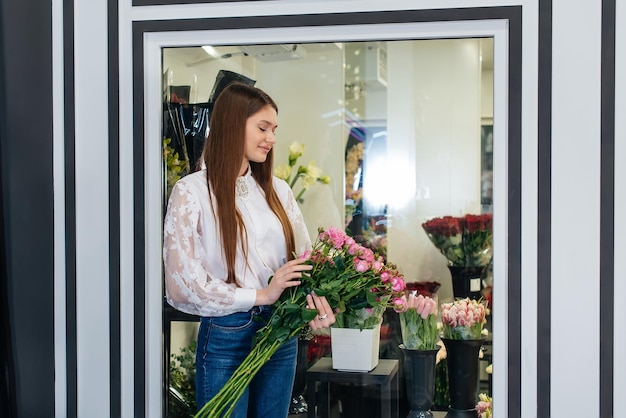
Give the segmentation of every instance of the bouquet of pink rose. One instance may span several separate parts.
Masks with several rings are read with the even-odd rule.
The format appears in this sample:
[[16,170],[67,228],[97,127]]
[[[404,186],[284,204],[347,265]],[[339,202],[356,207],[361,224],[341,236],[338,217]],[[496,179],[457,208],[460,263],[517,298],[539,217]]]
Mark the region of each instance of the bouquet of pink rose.
[[313,268],[308,274],[303,274],[300,286],[290,288],[283,292],[279,300],[272,305],[273,313],[265,326],[258,331],[251,351],[224,386],[214,397],[201,408],[195,417],[229,417],[236,403],[258,371],[287,339],[297,336],[317,314],[316,310],[307,308],[306,296],[312,292],[325,297],[336,313],[336,327],[374,328],[382,319],[382,312],[392,305],[390,301],[399,296],[406,287],[402,276],[393,264],[386,263],[369,249],[357,244],[353,239],[337,228],[321,229],[311,251],[302,255]]
[[394,299],[394,309],[399,315],[403,345],[405,349],[412,350],[433,350],[437,348],[438,333],[437,326],[437,304],[436,300],[428,296],[409,294],[408,297],[404,295],[400,298]]
[[311,254],[305,254],[313,263],[314,269],[310,272],[319,282],[317,286],[308,287],[304,281],[301,286],[305,292],[315,291],[317,295],[326,297],[331,307],[338,308],[334,328],[371,329],[382,322],[383,313],[387,307],[392,307],[392,300],[403,293],[406,287],[404,278],[395,265],[388,262],[368,248],[359,244],[342,230],[332,227],[325,230],[321,229]]
[[423,223],[422,226],[430,240],[448,260],[449,265],[461,267],[478,267],[487,265],[490,261],[492,256],[492,214],[473,215],[468,214],[462,217],[445,216],[431,219]]
[[477,339],[481,338],[483,326],[486,322],[486,313],[484,304],[476,300],[465,298],[442,304],[441,307],[441,317],[443,325],[443,337],[449,339],[466,340]]

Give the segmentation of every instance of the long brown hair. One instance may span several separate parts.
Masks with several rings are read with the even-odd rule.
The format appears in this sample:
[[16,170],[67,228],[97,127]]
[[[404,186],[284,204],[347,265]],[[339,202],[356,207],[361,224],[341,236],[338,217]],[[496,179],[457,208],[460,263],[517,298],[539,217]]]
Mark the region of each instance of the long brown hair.
[[[267,105],[271,106],[278,112],[277,105],[269,95],[255,87],[235,82],[226,87],[218,97],[211,115],[209,133],[203,149],[203,157],[207,172],[207,180],[210,198],[215,197],[212,208],[219,225],[222,246],[228,273],[227,283],[237,283],[235,272],[235,263],[237,247],[237,239],[239,238],[243,254],[247,257],[247,239],[246,229],[241,214],[235,204],[235,185],[244,155],[244,139],[247,119]],[[264,192],[266,200],[270,208],[276,215],[282,225],[287,250],[286,259],[292,259],[295,248],[295,240],[293,230],[287,215],[273,187],[273,150],[271,150],[263,163],[250,162],[253,177]]]

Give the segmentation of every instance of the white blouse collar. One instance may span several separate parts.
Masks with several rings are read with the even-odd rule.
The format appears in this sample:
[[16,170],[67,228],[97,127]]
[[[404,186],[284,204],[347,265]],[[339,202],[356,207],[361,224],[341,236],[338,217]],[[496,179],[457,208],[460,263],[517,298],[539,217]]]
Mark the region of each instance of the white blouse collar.
[[246,201],[250,193],[250,180],[252,179],[252,175],[250,166],[248,166],[246,173],[242,176],[237,177],[236,181],[236,185],[235,189],[237,197],[242,199]]

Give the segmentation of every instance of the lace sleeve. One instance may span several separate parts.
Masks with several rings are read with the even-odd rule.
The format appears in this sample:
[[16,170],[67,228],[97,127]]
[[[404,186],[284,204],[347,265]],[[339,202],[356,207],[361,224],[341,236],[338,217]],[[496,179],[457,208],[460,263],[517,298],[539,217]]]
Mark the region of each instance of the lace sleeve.
[[[250,309],[254,302],[255,290],[238,289],[235,285],[226,283],[221,279],[211,277],[206,264],[206,249],[203,244],[201,222],[202,208],[192,187],[183,181],[179,181],[174,187],[171,194],[164,223],[164,236],[163,251],[166,298],[169,304],[181,311],[202,316],[220,316],[237,311]],[[212,213],[206,217],[212,220]]]

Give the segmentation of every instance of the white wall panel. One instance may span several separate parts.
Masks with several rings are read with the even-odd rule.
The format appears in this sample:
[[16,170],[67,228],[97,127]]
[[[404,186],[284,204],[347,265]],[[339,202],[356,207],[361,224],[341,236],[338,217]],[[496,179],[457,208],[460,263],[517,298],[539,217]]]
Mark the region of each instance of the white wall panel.
[[[538,170],[538,136],[537,128],[538,118],[537,114],[538,104],[537,94],[538,88],[538,54],[537,50],[538,40],[538,1],[526,1],[523,7],[523,71],[522,82],[524,94],[522,102],[522,207],[522,312],[521,358],[522,417],[534,417],[537,413],[537,298],[537,233],[538,215],[537,211],[538,199],[537,192]],[[493,106],[497,112],[498,106]]]
[[78,417],[109,417],[109,357],[110,353],[109,330],[109,275],[108,146],[108,71],[107,48],[107,1],[95,0],[87,2],[76,2],[74,11],[75,47],[75,95],[76,113],[75,134],[76,172],[76,254],[77,357]]
[[227,2],[222,3],[157,6],[133,7],[133,20],[185,19],[192,18],[207,18],[241,16],[269,16],[295,14],[342,13],[364,11],[417,10],[448,8],[486,7],[524,4],[524,1],[508,0],[477,0],[472,2],[461,0],[447,0],[443,1],[433,0],[397,0],[382,2],[378,0],[288,0],[264,1],[260,3],[248,2]]
[[[584,394],[586,411],[597,411],[599,407],[598,384],[599,345],[599,267],[600,97],[601,3],[588,1],[574,7],[566,0],[553,1],[552,157],[552,246],[551,377],[551,412],[559,416],[575,417],[580,415],[580,404],[572,401],[572,394]],[[572,367],[581,378],[572,379]]]
[[[130,417],[134,416],[134,348],[134,323],[132,319],[134,315],[133,291],[134,285],[133,198],[133,158],[132,101],[127,99],[119,101],[119,132],[120,208],[120,313],[122,320],[120,325],[121,367],[121,413],[123,417]],[[119,5],[119,92],[132,92],[132,52],[130,40],[132,35],[132,27],[130,2],[121,1]]]

